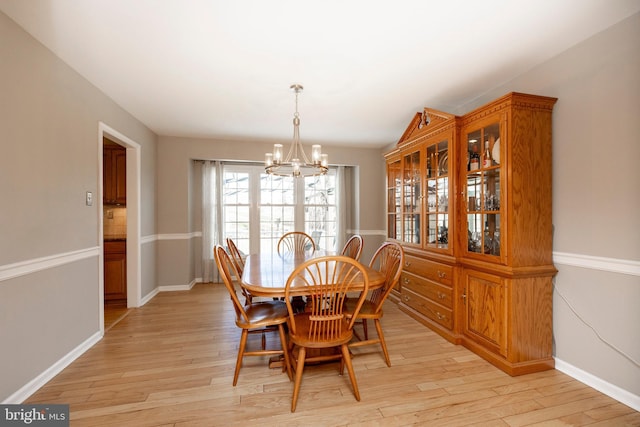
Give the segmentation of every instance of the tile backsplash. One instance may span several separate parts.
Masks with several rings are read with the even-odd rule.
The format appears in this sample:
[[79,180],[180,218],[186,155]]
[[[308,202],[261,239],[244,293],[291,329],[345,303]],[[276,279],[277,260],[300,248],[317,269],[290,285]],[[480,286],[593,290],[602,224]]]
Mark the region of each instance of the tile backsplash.
[[103,205],[103,231],[105,239],[120,238],[126,238],[126,207],[122,206],[108,205]]

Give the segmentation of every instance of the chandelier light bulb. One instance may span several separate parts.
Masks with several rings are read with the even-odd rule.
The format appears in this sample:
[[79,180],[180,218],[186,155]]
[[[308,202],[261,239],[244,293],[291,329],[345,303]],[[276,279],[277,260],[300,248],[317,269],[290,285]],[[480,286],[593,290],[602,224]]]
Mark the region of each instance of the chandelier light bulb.
[[315,144],[316,145],[312,145],[312,162],[315,166],[316,165],[320,164],[321,158],[321,145]]
[[274,144],[273,158],[273,162],[276,164],[280,164],[282,160],[283,156],[282,152],[283,146],[282,144]]

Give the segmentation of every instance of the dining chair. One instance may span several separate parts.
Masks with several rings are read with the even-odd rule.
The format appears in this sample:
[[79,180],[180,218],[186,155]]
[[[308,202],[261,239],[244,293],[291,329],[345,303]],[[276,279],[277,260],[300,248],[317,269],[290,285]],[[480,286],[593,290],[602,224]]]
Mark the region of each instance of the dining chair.
[[244,268],[244,260],[242,257],[241,253],[238,248],[233,239],[228,237],[226,240],[228,252],[231,257],[235,267],[241,276]]
[[312,237],[305,232],[297,231],[293,231],[284,234],[279,240],[277,246],[277,251],[279,255],[283,255],[287,253],[302,253],[309,249],[314,253],[316,249],[316,245]]
[[[285,300],[289,316],[288,325],[289,329],[290,357],[295,377],[291,411],[295,412],[305,363],[340,360],[340,375],[346,365],[356,400],[361,400],[348,346],[353,336],[353,325],[356,317],[348,317],[343,313],[345,297],[357,286],[364,290],[353,306],[353,313],[357,314],[364,300],[369,284],[368,274],[363,265],[351,258],[344,256],[325,256],[308,260],[293,271],[287,281],[285,288]],[[304,312],[296,313],[290,301],[292,292],[307,294],[307,306]],[[334,351],[340,346],[340,354]],[[327,354],[326,349],[330,349],[331,353]],[[325,354],[320,350],[325,348]]]
[[[234,309],[236,317],[235,324],[242,330],[237,357],[233,381],[233,386],[236,386],[244,356],[284,355],[284,365],[290,380],[293,378],[289,361],[287,340],[284,327],[288,319],[287,306],[281,301],[265,301],[249,303],[243,305],[238,297],[238,288],[241,287],[235,278],[239,277],[232,259],[222,246],[217,245],[214,250],[215,259],[224,283],[229,293]],[[264,333],[278,330],[281,345],[281,349],[266,349]],[[248,334],[258,333],[262,334],[262,350],[246,351]]]
[[[228,237],[226,240],[228,252],[239,275],[238,279],[239,281],[243,273],[244,267],[244,260],[238,248],[233,239]],[[246,289],[242,288],[243,295],[245,296],[245,302],[249,304],[252,300],[252,296]]]
[[[383,315],[383,305],[391,291],[398,282],[401,274],[404,263],[404,252],[402,248],[398,243],[392,242],[385,242],[377,249],[372,258],[369,266],[384,274],[385,282],[383,287],[373,290],[367,294],[361,308],[358,310],[359,299],[355,298],[348,298],[345,303],[345,311],[348,316],[355,318],[357,323],[361,323],[363,328],[364,339],[358,339],[357,334],[353,334],[357,339],[349,344],[350,348],[376,344],[380,343],[387,366],[391,366],[390,360],[380,320]],[[369,339],[367,327],[367,320],[373,320],[377,332],[378,338],[374,339]]]
[[356,260],[359,260],[361,256],[363,248],[363,239],[360,235],[356,234],[351,236],[345,244],[341,253],[341,255],[348,256]]

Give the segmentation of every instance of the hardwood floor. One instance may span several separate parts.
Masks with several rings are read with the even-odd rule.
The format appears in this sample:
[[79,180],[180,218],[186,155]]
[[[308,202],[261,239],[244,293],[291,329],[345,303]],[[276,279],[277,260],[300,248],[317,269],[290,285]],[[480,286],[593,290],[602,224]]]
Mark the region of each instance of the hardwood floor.
[[122,304],[106,304],[104,308],[104,324],[105,332],[112,328],[116,324],[121,320],[128,315],[129,311],[130,310],[126,307],[126,303]]
[[[387,302],[382,320],[393,367],[387,367],[379,347],[370,346],[353,349],[353,361],[362,401],[355,401],[347,376],[338,376],[338,363],[305,367],[296,413],[290,412],[293,384],[281,370],[267,368],[267,358],[255,357],[246,358],[236,387],[231,386],[240,331],[235,327],[231,303],[222,284],[198,284],[189,292],[161,292],[142,308],[133,309],[107,332],[103,339],[32,396],[25,403],[70,403],[71,426],[281,426],[462,426],[466,425],[483,426],[640,426],[640,413],[556,370],[519,377],[510,377],[464,348],[449,343],[400,311],[394,304]],[[269,343],[275,343],[278,338],[274,335]]]

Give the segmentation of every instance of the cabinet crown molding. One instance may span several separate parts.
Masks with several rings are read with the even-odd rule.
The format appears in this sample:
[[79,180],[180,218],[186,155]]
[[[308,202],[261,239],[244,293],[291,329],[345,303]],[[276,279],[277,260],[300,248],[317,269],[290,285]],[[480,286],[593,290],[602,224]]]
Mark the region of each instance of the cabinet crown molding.
[[418,142],[430,137],[433,133],[438,132],[455,125],[456,115],[425,107],[422,112],[417,112],[402,135],[397,144],[398,147],[406,145],[413,142]]

